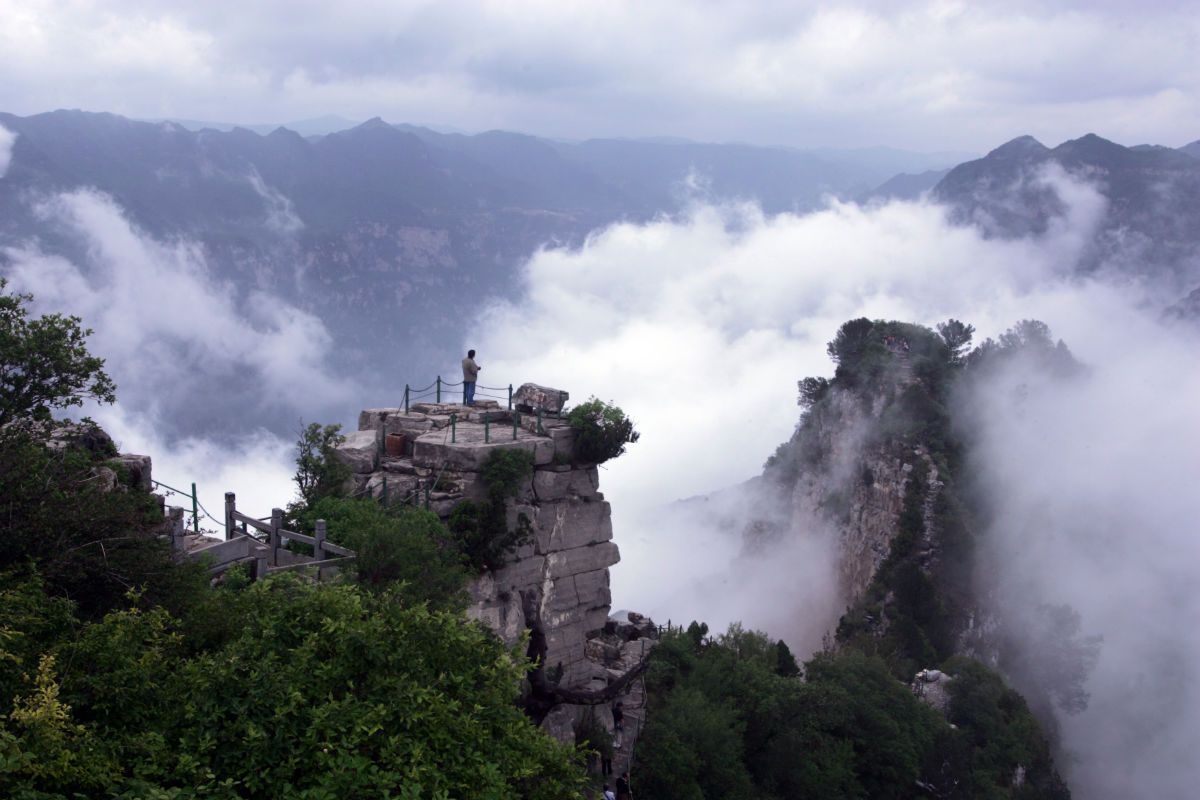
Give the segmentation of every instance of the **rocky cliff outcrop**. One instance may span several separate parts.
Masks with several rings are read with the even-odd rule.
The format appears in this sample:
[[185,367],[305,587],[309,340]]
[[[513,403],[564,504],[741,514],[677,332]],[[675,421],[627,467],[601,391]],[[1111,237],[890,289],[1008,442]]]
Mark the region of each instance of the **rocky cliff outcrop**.
[[862,597],[891,551],[916,473],[921,476],[918,502],[922,512],[924,561],[931,564],[936,556],[937,541],[933,511],[942,485],[937,464],[923,441],[895,430],[896,407],[907,392],[917,387],[906,350],[897,347],[887,350],[888,363],[880,385],[869,390],[831,386],[807,414],[795,436],[769,463],[764,473],[765,483],[784,512],[771,520],[755,520],[748,528],[748,535],[802,535],[816,518],[833,527],[838,545],[838,572],[843,601],[849,606]]
[[[532,713],[554,737],[574,742],[576,728],[588,717],[612,729],[611,704],[620,700],[630,709],[641,706],[638,676],[657,633],[652,622],[610,618],[609,570],[621,558],[613,536],[610,506],[600,491],[597,466],[574,461],[574,430],[559,418],[510,412],[488,401],[469,408],[454,404],[417,404],[408,408],[364,409],[359,418],[359,431],[348,436],[338,455],[352,471],[351,492],[388,504],[409,503],[425,507],[447,519],[459,502],[485,499],[486,487],[480,471],[494,450],[522,450],[532,455],[533,471],[508,506],[511,528],[523,514],[533,533],[502,568],[482,572],[471,583],[468,616],[485,624],[509,645],[517,646],[528,635],[528,650],[540,667],[531,678]],[[633,736],[627,736],[617,754],[631,749]]]

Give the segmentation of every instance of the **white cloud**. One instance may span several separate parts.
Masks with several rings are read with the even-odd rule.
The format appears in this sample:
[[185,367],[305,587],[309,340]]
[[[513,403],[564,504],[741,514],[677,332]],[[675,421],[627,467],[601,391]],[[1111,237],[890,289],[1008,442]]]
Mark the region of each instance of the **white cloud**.
[[11,161],[12,149],[16,139],[16,135],[4,127],[0,125],[0,178],[4,177]]
[[[1200,393],[1194,333],[1169,330],[1154,313],[1139,309],[1119,288],[1094,285],[1049,295],[1044,302],[1061,321],[1054,331],[1083,353],[1090,372],[1082,379],[1055,385],[1030,372],[1001,375],[972,398],[981,437],[970,470],[994,502],[996,519],[982,540],[980,556],[992,578],[1000,605],[1014,620],[1028,621],[1037,603],[1068,604],[1080,613],[1083,633],[1104,635],[1098,666],[1086,687],[1093,697],[1085,713],[1061,718],[1064,745],[1074,762],[1064,762],[1077,794],[1090,798],[1185,797],[1200,780],[1200,767],[1187,754],[1200,734],[1200,638],[1196,633],[1200,604],[1193,589],[1200,556],[1200,495],[1191,489],[1200,478],[1195,454],[1200,451],[1200,425],[1196,424],[1194,400]],[[1048,653],[1025,647],[1014,665],[1020,672],[1042,661]]]
[[79,315],[95,332],[88,346],[107,360],[123,403],[132,411],[148,413],[175,431],[203,428],[223,433],[243,429],[247,420],[284,416],[290,421],[302,413],[338,407],[355,395],[355,386],[334,374],[328,364],[332,341],[321,320],[275,297],[256,290],[240,297],[233,286],[213,279],[197,246],[185,242],[158,242],[134,227],[111,198],[87,189],[54,196],[41,204],[37,212],[77,240],[84,255],[78,264],[61,256],[45,254],[35,243],[5,249],[6,272],[15,289],[33,293],[38,308]]

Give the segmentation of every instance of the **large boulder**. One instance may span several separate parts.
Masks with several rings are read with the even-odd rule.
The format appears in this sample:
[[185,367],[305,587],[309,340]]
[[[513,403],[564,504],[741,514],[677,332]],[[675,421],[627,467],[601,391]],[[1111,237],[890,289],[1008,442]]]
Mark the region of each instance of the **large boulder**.
[[914,694],[922,701],[944,715],[948,715],[951,699],[949,691],[949,685],[953,679],[950,675],[935,669],[924,669],[917,673],[910,687]]
[[513,401],[515,408],[523,413],[532,413],[540,410],[546,413],[557,414],[562,411],[569,397],[569,393],[563,390],[543,386],[531,383],[524,383],[513,393]]
[[378,436],[376,430],[366,430],[347,433],[344,441],[333,452],[334,457],[347,466],[354,474],[367,474],[375,471],[378,463]]
[[152,461],[149,456],[132,454],[121,454],[110,460],[109,464],[115,464],[119,475],[126,478],[125,482],[129,487],[148,492],[152,491]]
[[117,449],[109,435],[96,424],[86,422],[57,421],[45,424],[46,436],[45,440],[46,446],[52,450],[60,451],[80,449],[85,450],[97,457],[105,458],[117,455]]

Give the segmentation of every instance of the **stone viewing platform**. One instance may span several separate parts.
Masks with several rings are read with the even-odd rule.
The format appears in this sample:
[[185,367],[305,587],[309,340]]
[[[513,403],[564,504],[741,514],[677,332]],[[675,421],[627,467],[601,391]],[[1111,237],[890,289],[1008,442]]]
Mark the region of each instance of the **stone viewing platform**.
[[[509,645],[517,645],[530,630],[530,654],[541,659],[547,689],[567,692],[575,702],[557,703],[547,710],[542,724],[557,738],[573,742],[574,728],[590,713],[603,720],[614,698],[625,700],[627,707],[641,699],[635,682],[621,679],[642,662],[653,640],[646,632],[609,618],[611,603],[608,569],[621,559],[613,537],[610,506],[600,491],[597,465],[577,462],[574,450],[575,433],[566,420],[523,403],[524,412],[506,409],[486,400],[470,408],[456,403],[415,403],[408,408],[375,408],[361,411],[357,431],[348,435],[336,454],[353,472],[347,487],[351,494],[374,498],[387,506],[405,503],[427,508],[446,520],[459,502],[484,500],[488,493],[480,472],[493,450],[520,449],[532,454],[533,471],[507,509],[511,528],[522,513],[532,526],[532,540],[519,548],[502,568],[481,573],[470,582],[469,616],[484,623]],[[535,386],[534,403],[561,406],[567,393]],[[600,703],[585,695],[620,687]],[[621,749],[631,749],[635,736],[626,736]]]

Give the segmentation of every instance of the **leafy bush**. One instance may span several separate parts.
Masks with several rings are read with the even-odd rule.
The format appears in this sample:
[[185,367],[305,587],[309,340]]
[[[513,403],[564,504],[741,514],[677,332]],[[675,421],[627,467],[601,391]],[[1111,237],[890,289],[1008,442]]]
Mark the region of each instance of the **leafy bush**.
[[634,428],[634,424],[619,407],[601,401],[593,397],[589,401],[575,407],[568,412],[567,418],[571,427],[576,433],[574,452],[576,460],[582,463],[602,463],[623,454],[627,444],[638,442],[640,435]]
[[300,430],[297,443],[296,472],[294,476],[303,506],[311,506],[321,499],[342,494],[345,484],[351,473],[348,467],[336,458],[333,451],[346,440],[340,433],[341,426],[336,424],[322,426],[318,423],[311,423]]
[[533,462],[532,454],[523,450],[507,449],[494,449],[480,471],[488,491],[488,498],[485,502],[462,501],[453,508],[447,524],[469,565],[477,572],[500,569],[507,563],[509,557],[521,546],[532,540],[533,532],[529,518],[523,513],[517,515],[515,526],[510,528],[508,522],[508,501],[518,493],[521,485],[532,474]]
[[372,499],[358,499],[325,497],[304,513],[306,522],[325,519],[330,540],[354,550],[357,556],[353,568],[359,582],[375,590],[389,590],[410,604],[426,602],[436,608],[459,608],[465,604],[463,588],[468,577],[463,556],[450,532],[433,512],[409,507],[387,510]]

